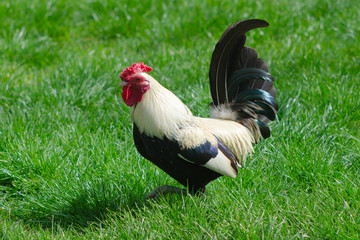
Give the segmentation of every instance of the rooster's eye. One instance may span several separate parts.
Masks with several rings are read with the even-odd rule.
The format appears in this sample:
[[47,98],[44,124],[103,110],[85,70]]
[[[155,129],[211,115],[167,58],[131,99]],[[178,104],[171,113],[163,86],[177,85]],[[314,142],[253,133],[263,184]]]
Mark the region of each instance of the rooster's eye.
[[135,80],[134,78],[135,82],[140,83],[141,82],[141,78],[135,78]]

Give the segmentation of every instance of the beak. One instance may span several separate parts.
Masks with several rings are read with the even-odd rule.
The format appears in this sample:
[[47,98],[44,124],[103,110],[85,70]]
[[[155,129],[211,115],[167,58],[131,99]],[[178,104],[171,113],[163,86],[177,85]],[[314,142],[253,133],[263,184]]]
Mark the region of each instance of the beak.
[[123,81],[121,81],[119,85],[119,87],[122,87],[128,84],[127,82]]

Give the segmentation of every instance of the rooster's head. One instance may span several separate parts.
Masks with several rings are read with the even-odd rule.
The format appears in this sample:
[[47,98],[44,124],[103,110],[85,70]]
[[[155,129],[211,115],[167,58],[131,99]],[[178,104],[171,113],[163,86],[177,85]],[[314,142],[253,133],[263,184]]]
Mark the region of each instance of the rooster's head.
[[147,66],[143,63],[139,62],[132,65],[132,66],[127,68],[122,72],[120,77],[122,81],[119,86],[123,86],[122,97],[124,101],[128,106],[132,106],[137,103],[141,101],[145,92],[149,90],[150,86],[150,82],[146,78],[146,74],[143,72],[149,72],[153,69]]

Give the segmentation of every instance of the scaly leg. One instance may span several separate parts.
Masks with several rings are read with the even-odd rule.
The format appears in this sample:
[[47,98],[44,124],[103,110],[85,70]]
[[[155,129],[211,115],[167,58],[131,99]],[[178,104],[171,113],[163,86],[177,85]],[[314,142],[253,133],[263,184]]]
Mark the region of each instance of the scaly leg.
[[194,195],[200,196],[204,196],[205,194],[205,188],[201,188],[196,190],[195,193],[192,191],[188,192],[187,189],[182,189],[180,188],[167,185],[162,185],[164,186],[157,187],[146,196],[145,199],[158,199],[158,198],[167,194],[181,194],[185,196],[189,194]]

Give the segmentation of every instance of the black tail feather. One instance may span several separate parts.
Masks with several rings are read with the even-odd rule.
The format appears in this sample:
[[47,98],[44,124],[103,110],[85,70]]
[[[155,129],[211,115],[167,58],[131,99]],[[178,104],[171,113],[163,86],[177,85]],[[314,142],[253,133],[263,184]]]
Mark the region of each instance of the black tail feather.
[[235,71],[228,80],[228,95],[229,99],[234,99],[239,92],[250,89],[262,89],[265,91],[270,91],[273,87],[273,77],[268,73],[261,69],[255,68],[246,68]]
[[264,20],[252,19],[253,20],[248,20],[237,22],[227,28],[216,45],[212,55],[209,74],[211,94],[215,105],[231,102],[227,96],[227,80],[231,75],[235,68],[239,68],[236,65],[250,62],[246,60],[249,58],[243,50],[246,39],[245,33],[250,30],[261,27],[267,27],[268,23]]
[[[248,47],[244,47],[246,39],[245,33],[250,30],[261,27],[268,27],[267,21],[256,19],[252,19],[235,23],[226,29],[217,44],[212,55],[209,74],[211,93],[214,107],[224,104],[229,106],[232,110],[238,113],[238,119],[239,123],[246,123],[247,126],[257,125],[261,135],[265,138],[270,137],[270,131],[266,124],[270,121],[274,120],[278,107],[275,99],[276,91],[273,85],[274,78],[268,72],[268,67],[263,59],[258,58],[258,54],[255,49]],[[249,123],[254,120],[254,124]]]

